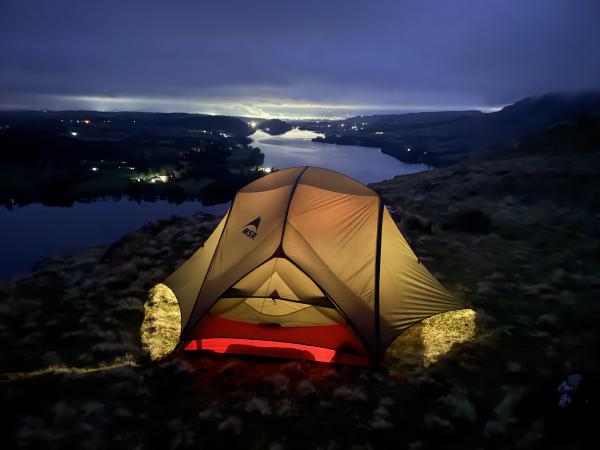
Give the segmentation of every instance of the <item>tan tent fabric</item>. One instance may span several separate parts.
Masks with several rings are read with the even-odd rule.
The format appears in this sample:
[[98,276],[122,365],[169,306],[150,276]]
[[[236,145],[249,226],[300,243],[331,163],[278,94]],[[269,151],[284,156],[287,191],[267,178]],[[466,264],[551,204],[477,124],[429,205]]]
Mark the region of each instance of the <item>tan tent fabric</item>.
[[201,335],[203,318],[214,317],[224,323],[239,323],[293,330],[297,342],[297,328],[311,334],[311,327],[344,326],[361,341],[371,358],[377,360],[396,337],[413,324],[435,314],[464,307],[427,270],[414,254],[396,226],[377,193],[353,179],[327,169],[301,167],[278,171],[249,184],[238,192],[228,213],[202,248],[165,281],[178,298],[182,313],[182,341]]
[[377,221],[379,198],[371,189],[369,195],[354,195],[329,191],[311,186],[299,185],[288,218],[288,231],[284,237],[283,248],[289,258],[303,268],[306,272],[332,299],[347,316],[349,321],[360,335],[371,345],[375,344],[373,309],[374,300]]
[[181,324],[187,323],[199,292],[205,279],[205,277],[227,220],[228,214],[226,214],[217,227],[201,248],[194,253],[190,258],[171,275],[166,282],[175,293],[178,300],[181,312]]
[[383,213],[380,281],[380,313],[382,320],[381,336],[383,348],[387,348],[400,333],[421,320],[436,314],[462,308],[458,301],[436,280],[418,259],[401,234],[389,213],[385,209]]
[[[222,234],[210,268],[199,294],[199,298],[216,299],[235,283],[270,258],[278,247],[280,242],[287,206],[292,193],[293,184],[262,192],[239,192],[234,200],[225,229]],[[203,316],[210,304],[203,302],[196,302],[190,320],[184,329],[184,334]],[[259,233],[252,239],[242,234],[242,230],[251,222],[260,217]]]
[[270,297],[275,290],[281,299],[303,301],[311,303],[325,298],[323,293],[309,277],[302,272],[288,260],[284,258],[272,258],[245,277],[225,293],[225,297],[239,297],[243,296],[264,297]]
[[279,299],[263,298],[222,298],[210,309],[209,314],[229,319],[237,320],[255,324],[276,324],[282,327],[315,326],[343,323],[344,320],[335,309],[309,305],[297,302],[287,301]]

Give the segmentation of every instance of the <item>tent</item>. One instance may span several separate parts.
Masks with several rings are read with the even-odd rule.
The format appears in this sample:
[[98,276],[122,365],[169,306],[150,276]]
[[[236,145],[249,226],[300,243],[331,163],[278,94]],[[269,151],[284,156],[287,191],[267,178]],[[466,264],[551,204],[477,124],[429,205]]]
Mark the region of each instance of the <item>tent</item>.
[[430,316],[463,307],[430,273],[412,251],[376,192],[353,179],[331,170],[312,167],[297,167],[274,172],[247,185],[237,193],[228,212],[203,246],[165,281],[177,297],[181,312],[181,341],[184,349],[297,358],[362,365],[374,365],[398,335],[414,324]]

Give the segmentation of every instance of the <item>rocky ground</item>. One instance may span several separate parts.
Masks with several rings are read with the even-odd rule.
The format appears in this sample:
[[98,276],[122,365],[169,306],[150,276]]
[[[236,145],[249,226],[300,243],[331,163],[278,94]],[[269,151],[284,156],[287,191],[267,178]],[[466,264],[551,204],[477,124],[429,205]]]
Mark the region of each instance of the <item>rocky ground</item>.
[[[218,220],[211,217],[175,218],[151,224],[106,248],[96,248],[43,262],[29,276],[0,284],[0,334],[2,338],[0,398],[4,448],[251,448],[255,449],[320,448],[324,449],[361,448],[586,448],[599,416],[598,389],[600,370],[598,320],[600,316],[600,200],[599,153],[586,153],[574,158],[556,153],[516,153],[390,180],[372,186],[382,194],[419,257],[447,287],[461,294],[476,312],[476,336],[452,346],[446,354],[433,358],[424,354],[426,335],[414,327],[388,351],[382,371],[298,361],[269,360],[184,353],[152,363],[140,347],[140,330],[149,289],[182,263],[206,238]],[[565,409],[558,408],[557,386],[571,373],[585,377],[575,401]],[[436,329],[449,325],[439,320]]]

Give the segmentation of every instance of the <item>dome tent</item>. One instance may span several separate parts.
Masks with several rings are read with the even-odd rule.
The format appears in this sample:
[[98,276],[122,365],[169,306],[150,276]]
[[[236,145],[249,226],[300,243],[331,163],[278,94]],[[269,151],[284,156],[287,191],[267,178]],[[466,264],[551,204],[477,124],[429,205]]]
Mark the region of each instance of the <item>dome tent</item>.
[[312,167],[297,167],[274,172],[247,185],[237,193],[228,212],[203,246],[165,281],[177,297],[181,312],[181,340],[186,350],[211,350],[217,352],[289,357],[363,365],[376,363],[396,337],[412,325],[435,314],[463,308],[461,304],[433,277],[411,250],[376,192],[351,178],[330,170]]

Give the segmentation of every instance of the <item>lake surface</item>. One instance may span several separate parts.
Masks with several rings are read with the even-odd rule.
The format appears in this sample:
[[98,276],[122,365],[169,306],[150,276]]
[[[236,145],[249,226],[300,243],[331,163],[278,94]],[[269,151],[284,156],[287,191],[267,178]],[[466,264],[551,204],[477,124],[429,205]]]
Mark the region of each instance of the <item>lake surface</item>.
[[[190,216],[198,212],[206,212],[223,215],[230,204],[206,206],[197,201],[188,201],[178,205],[166,201],[144,202],[139,203],[129,200],[116,201],[108,199],[87,203],[76,203],[71,207],[50,207],[39,204],[33,204],[8,210],[0,206],[0,280],[27,273],[34,263],[48,257],[71,252],[95,245],[106,245],[151,221],[175,215]],[[264,167],[282,168],[309,165],[333,169],[348,175],[364,183],[379,181],[396,175],[412,173],[427,170],[427,166],[420,164],[405,164],[375,148],[310,142],[319,134],[295,129],[279,136],[271,136],[259,130],[251,137],[265,155]]]
[[265,155],[264,167],[274,167],[280,169],[289,167],[311,165],[336,170],[366,184],[392,178],[397,175],[420,172],[430,169],[424,164],[406,164],[372,147],[350,146],[314,142],[310,140],[320,135],[310,131],[294,129],[280,136],[272,136],[258,129],[251,137],[256,145]]
[[95,245],[110,244],[127,233],[137,229],[151,221],[176,215],[191,216],[198,212],[206,212],[214,214],[224,214],[229,204],[206,206],[197,201],[184,202],[178,205],[166,201],[144,202],[138,203],[131,200],[118,200],[97,200],[91,203],[76,203],[70,207],[50,207],[39,204],[32,204],[10,210],[0,206],[0,280],[28,272],[34,263],[45,258],[78,250]]

